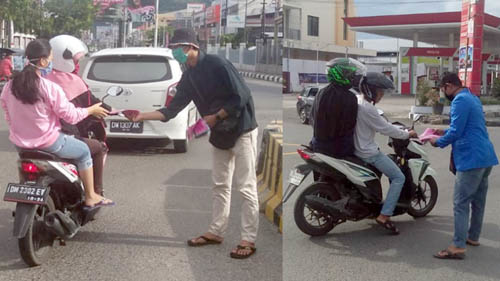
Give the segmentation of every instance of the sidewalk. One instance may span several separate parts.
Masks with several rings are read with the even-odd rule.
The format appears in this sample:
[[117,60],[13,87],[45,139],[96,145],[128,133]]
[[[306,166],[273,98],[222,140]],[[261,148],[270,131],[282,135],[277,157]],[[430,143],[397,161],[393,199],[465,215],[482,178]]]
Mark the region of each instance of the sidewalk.
[[278,83],[282,83],[282,76],[280,75],[272,75],[259,73],[243,71],[239,71],[240,75],[241,75],[244,77],[252,78],[262,80],[274,82]]

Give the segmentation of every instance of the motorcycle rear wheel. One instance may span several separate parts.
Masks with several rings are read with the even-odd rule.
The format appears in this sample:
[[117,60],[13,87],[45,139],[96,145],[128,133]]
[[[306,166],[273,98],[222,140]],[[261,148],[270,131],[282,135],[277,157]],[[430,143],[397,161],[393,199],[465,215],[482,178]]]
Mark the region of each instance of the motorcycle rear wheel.
[[410,202],[410,206],[408,210],[408,214],[416,218],[419,217],[423,217],[427,215],[432,210],[435,205],[437,201],[438,193],[438,188],[436,182],[432,176],[426,176],[422,182],[421,181],[420,187],[417,191],[414,197]]
[[332,217],[331,215],[317,211],[308,206],[305,201],[305,197],[309,195],[315,195],[332,201],[336,201],[340,199],[340,197],[336,190],[329,184],[321,182],[315,182],[305,189],[297,198],[294,208],[294,219],[297,226],[302,232],[311,236],[320,236],[325,235],[330,231],[338,224],[342,222],[339,218]]
[[55,210],[55,206],[51,197],[49,195],[46,205],[42,205],[38,206],[33,220],[25,236],[18,239],[18,245],[21,256],[24,262],[30,267],[41,265],[46,258],[50,255],[55,237],[45,230],[43,221],[46,214]]

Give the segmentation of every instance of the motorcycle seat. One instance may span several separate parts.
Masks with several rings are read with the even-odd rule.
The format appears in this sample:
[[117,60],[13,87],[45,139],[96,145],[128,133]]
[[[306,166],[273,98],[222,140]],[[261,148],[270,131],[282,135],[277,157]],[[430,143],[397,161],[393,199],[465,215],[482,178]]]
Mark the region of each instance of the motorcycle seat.
[[60,158],[57,156],[53,154],[44,151],[33,149],[20,149],[18,152],[19,157],[22,159],[28,159],[47,160],[51,160],[59,162],[63,162],[74,163],[74,159],[70,159]]
[[344,158],[345,160],[353,163],[366,168],[374,172],[379,178],[381,177],[383,173],[379,171],[376,167],[362,160],[362,159],[355,156],[349,156]]

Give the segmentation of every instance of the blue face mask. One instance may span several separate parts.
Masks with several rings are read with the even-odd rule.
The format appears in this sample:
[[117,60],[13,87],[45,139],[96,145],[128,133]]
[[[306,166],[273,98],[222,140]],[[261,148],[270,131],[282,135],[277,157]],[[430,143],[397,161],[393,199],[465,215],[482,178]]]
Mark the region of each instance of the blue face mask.
[[185,54],[182,47],[179,47],[173,50],[173,56],[179,63],[184,64],[187,62],[188,56],[189,55]]
[[51,60],[46,68],[39,68],[40,71],[42,76],[46,76],[47,75],[51,72],[52,72],[52,62]]

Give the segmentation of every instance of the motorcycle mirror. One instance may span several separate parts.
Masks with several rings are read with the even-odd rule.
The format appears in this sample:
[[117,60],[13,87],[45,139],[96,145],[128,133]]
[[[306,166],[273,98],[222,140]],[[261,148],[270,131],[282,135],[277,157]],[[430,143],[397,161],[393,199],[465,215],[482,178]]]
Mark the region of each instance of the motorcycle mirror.
[[414,114],[413,117],[413,121],[415,122],[419,121],[422,117],[422,115],[420,114]]

